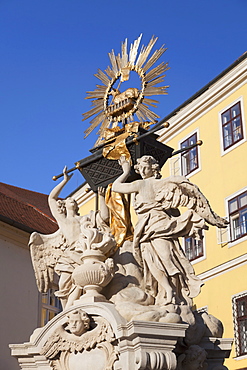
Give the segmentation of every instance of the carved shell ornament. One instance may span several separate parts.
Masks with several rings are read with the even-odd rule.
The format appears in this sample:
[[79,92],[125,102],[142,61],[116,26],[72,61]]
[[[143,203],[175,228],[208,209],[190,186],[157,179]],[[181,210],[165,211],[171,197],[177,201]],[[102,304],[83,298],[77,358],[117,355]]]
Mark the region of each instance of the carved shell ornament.
[[[139,53],[138,51],[142,35],[140,35],[130,47],[129,54],[127,48],[127,39],[122,43],[121,54],[115,55],[114,50],[109,54],[111,65],[103,72],[100,68],[95,76],[100,80],[103,85],[96,85],[96,90],[87,92],[87,97],[84,99],[92,99],[92,108],[87,112],[83,114],[83,121],[89,118],[94,117],[90,122],[90,126],[85,131],[86,138],[95,128],[101,124],[99,132],[100,140],[103,136],[104,130],[109,127],[116,127],[119,121],[124,124],[129,123],[134,120],[134,113],[140,122],[150,121],[150,123],[154,123],[160,117],[148,107],[157,107],[158,101],[150,98],[150,96],[167,94],[166,90],[168,86],[156,86],[164,81],[165,73],[168,69],[168,64],[163,62],[156,66],[153,66],[166,50],[164,46],[150,54],[158,38],[153,36],[147,46],[142,46]],[[129,87],[124,89],[124,83],[129,80],[131,76],[131,72],[135,72],[139,76],[140,82],[140,87]]]

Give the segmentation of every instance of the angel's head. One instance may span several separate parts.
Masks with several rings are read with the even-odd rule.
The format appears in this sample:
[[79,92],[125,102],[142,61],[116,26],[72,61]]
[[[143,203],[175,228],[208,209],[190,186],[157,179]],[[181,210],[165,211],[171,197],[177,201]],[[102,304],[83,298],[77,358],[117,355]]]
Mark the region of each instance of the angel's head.
[[154,157],[147,155],[137,159],[137,163],[134,167],[136,173],[140,174],[143,179],[147,178],[154,177],[158,179],[161,178],[160,169],[159,165],[157,161]]
[[78,215],[78,205],[76,201],[73,198],[69,197],[64,200],[57,200],[58,210],[59,213],[67,215],[68,211],[73,211],[74,213],[74,214]]
[[71,333],[75,335],[80,336],[86,332],[89,329],[90,325],[90,319],[85,311],[79,309],[72,312],[67,316],[68,318],[68,323],[67,328]]

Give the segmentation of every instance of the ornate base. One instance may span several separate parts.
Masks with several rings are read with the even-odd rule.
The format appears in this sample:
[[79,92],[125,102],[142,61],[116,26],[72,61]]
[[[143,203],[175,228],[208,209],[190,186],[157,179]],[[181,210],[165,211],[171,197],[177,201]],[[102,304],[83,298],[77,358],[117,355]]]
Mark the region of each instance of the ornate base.
[[[188,324],[177,324],[137,321],[126,322],[119,314],[112,303],[91,303],[84,304],[78,303],[58,315],[44,327],[35,330],[28,343],[10,345],[13,354],[18,360],[21,369],[28,369],[49,370],[53,369],[72,370],[112,370],[142,370],[146,369],[153,370],[183,370],[188,368],[181,365],[181,353],[176,354],[176,345],[185,335]],[[229,356],[232,341],[227,339],[205,338],[200,345],[207,353],[208,370],[220,369],[226,369],[223,365],[224,359]],[[84,319],[81,332],[70,323],[71,317],[79,314],[81,311],[90,323],[86,328]]]
[[106,302],[110,303],[105,297],[104,295],[97,292],[96,288],[92,289],[90,289],[86,290],[86,293],[82,295],[79,299],[75,301],[73,305],[88,303],[101,302]]

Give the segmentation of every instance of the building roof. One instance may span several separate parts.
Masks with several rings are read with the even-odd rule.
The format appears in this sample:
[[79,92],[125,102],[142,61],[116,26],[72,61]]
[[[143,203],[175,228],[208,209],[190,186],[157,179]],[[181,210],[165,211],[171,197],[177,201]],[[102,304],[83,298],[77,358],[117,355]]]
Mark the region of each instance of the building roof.
[[50,211],[48,204],[48,195],[6,184],[0,182],[0,220],[13,226],[30,233],[36,231],[42,233],[49,234],[54,232],[59,228]]
[[[149,133],[154,132],[156,132],[159,136],[159,134],[162,136],[161,130],[163,129],[162,124],[169,121],[172,117],[176,116],[180,111],[194,100],[200,96],[208,90],[218,81],[226,75],[237,66],[246,59],[247,59],[247,51],[246,51],[228,67],[224,70],[198,91],[183,103],[180,105],[156,124],[150,129]],[[83,183],[68,196],[74,196],[78,203],[79,203],[78,198],[78,194],[81,188],[82,189],[87,183],[86,181]]]
[[161,130],[162,129],[161,125],[166,122],[174,116],[182,109],[198,97],[202,95],[205,92],[213,85],[239,64],[247,58],[247,51],[246,51],[229,66],[213,79],[188,99],[174,110],[155,125],[155,126],[151,129],[155,131],[159,129],[159,126]]

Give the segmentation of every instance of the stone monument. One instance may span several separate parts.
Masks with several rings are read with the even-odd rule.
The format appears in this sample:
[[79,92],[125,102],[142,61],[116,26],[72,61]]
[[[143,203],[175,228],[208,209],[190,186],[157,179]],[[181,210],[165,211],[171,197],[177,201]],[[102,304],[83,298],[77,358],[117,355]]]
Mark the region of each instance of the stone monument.
[[[37,328],[26,343],[10,345],[13,354],[18,360],[21,369],[56,370],[196,370],[225,370],[224,359],[230,355],[232,339],[222,339],[223,325],[219,320],[206,312],[200,313],[192,310],[193,300],[199,293],[203,283],[195,274],[193,268],[180,246],[179,238],[188,236],[201,239],[203,230],[208,230],[207,224],[221,228],[227,227],[227,222],[212,210],[208,201],[198,187],[182,176],[161,179],[160,167],[172,153],[173,149],[165,146],[153,149],[154,155],[133,152],[129,144],[141,141],[146,133],[143,127],[147,127],[146,117],[153,121],[156,116],[145,104],[153,104],[147,96],[157,93],[164,93],[165,88],[153,87],[162,81],[161,75],[167,67],[162,64],[148,71],[166,49],[161,48],[146,60],[156,40],[152,38],[148,46],[143,48],[135,64],[140,38],[131,46],[131,55],[127,55],[127,41],[122,46],[122,56],[110,54],[112,65],[106,71],[111,80],[101,71],[97,74],[107,88],[99,87],[90,96],[99,100],[85,117],[98,113],[89,131],[102,122],[100,133],[101,141],[97,142],[96,152],[86,161],[79,161],[77,166],[83,173],[83,165],[97,166],[97,161],[108,163],[111,170],[113,162],[118,173],[109,176],[113,183],[104,175],[100,184],[97,190],[100,205],[99,210],[92,211],[87,215],[79,215],[77,203],[71,197],[64,200],[59,199],[59,194],[71,177],[66,167],[63,172],[63,179],[51,192],[48,199],[51,211],[59,226],[58,231],[50,235],[32,234],[30,238],[30,249],[37,285],[40,292],[46,292],[53,282],[54,274],[59,275],[59,286],[56,294],[61,301],[63,311],[41,328]],[[142,89],[130,88],[121,93],[114,85],[117,80],[127,81],[132,70],[138,73],[142,81]],[[129,209],[130,193],[133,197],[133,206],[138,218],[136,225],[132,226]],[[130,122],[135,112],[140,122]],[[180,213],[180,207],[187,207],[187,211]],[[118,128],[117,122],[123,122],[123,128]],[[109,96],[113,96],[113,103],[109,104]]]

